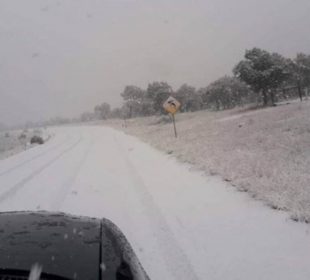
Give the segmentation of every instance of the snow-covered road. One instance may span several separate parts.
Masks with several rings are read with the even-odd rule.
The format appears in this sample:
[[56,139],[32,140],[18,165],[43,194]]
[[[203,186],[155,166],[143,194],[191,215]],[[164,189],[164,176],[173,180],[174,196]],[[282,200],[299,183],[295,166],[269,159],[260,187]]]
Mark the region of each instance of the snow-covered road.
[[285,213],[274,211],[251,199],[245,194],[239,193],[216,177],[206,177],[198,172],[191,171],[189,166],[177,162],[172,157],[159,152],[134,138],[112,129],[98,126],[78,127],[53,128],[55,136],[45,144],[0,161],[0,211],[21,210],[40,210],[63,211],[67,213],[108,218],[118,225],[127,237],[152,280],[185,279],[219,279],[273,279],[310,279],[310,225],[292,222]]

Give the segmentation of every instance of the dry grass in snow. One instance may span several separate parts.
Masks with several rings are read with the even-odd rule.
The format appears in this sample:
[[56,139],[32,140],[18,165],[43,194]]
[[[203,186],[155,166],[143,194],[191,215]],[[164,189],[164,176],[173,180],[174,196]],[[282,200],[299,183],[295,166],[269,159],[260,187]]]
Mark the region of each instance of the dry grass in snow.
[[203,111],[192,113],[177,114],[176,118],[179,137],[175,140],[171,123],[167,123],[163,117],[152,117],[127,120],[126,128],[123,121],[117,120],[105,122],[106,124],[122,130],[129,134],[134,135],[156,147],[179,158],[181,161],[188,162],[211,175],[215,174],[230,182],[240,190],[249,192],[252,196],[264,200],[270,207],[290,211],[294,219],[304,221],[310,221],[310,102],[295,103],[257,110],[234,109],[229,111],[217,112]]

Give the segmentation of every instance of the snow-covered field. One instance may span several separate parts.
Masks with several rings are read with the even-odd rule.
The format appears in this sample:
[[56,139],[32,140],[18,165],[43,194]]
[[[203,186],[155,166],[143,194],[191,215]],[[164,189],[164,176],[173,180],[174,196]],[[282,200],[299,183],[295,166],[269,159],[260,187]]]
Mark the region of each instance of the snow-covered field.
[[30,144],[30,140],[32,136],[36,135],[42,137],[46,142],[51,136],[47,130],[37,129],[31,129],[29,130],[20,130],[4,131],[0,131],[0,160],[8,157],[28,149],[34,146]]
[[214,112],[204,111],[192,113],[180,114],[176,115],[179,137],[175,139],[173,133],[172,124],[164,122],[162,117],[139,118],[126,121],[126,128],[123,121],[109,121],[107,124],[122,130],[137,137],[170,154],[171,153],[183,162],[188,162],[200,170],[204,171],[208,174],[217,174],[241,190],[249,192],[251,196],[261,199],[267,204],[273,208],[288,210],[293,218],[303,221],[310,221],[310,106],[310,101],[292,102],[288,105],[284,104],[280,106],[258,110],[243,110],[237,109],[221,112]]
[[190,165],[179,163],[173,156],[162,153],[137,139],[107,127],[97,126],[58,127],[52,130],[55,136],[46,143],[0,161],[0,211],[21,210],[41,210],[62,211],[73,214],[109,218],[119,226],[128,238],[149,275],[152,280],[174,279],[179,280],[202,279],[215,279],[293,280],[310,279],[310,225],[293,222],[285,212],[273,211],[244,193],[238,192],[226,182],[215,176],[205,176],[202,172],[192,171]]

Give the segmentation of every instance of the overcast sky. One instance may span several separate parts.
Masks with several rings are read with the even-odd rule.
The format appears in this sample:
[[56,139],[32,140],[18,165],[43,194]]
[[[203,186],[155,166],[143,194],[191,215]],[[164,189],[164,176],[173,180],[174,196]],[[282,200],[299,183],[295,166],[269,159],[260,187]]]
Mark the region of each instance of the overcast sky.
[[242,57],[245,50],[256,46],[292,57],[298,52],[310,53],[310,0],[304,0],[143,0],[0,0],[0,123],[13,124],[29,120],[41,120],[58,115],[71,117],[92,109],[95,105],[104,101],[109,102],[113,107],[121,105],[120,94],[125,85],[132,84],[146,88],[148,83],[156,80],[169,82],[175,89],[185,82],[199,88],[226,74],[231,74],[231,69]]

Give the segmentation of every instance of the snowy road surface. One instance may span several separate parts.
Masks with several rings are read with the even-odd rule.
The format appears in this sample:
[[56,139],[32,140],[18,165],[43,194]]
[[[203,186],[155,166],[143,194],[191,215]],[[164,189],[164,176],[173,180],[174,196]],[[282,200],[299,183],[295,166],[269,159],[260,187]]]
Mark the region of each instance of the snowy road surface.
[[52,129],[56,136],[45,144],[0,161],[0,211],[19,210],[41,210],[62,211],[75,214],[109,218],[121,228],[133,246],[142,263],[152,280],[189,279],[245,279],[273,279],[310,279],[310,226],[289,220],[285,213],[274,211],[251,199],[245,194],[239,193],[215,177],[205,177],[201,173],[190,171],[189,166],[178,163],[172,157],[157,151],[136,139],[114,130],[98,126],[86,127],[65,127]]

